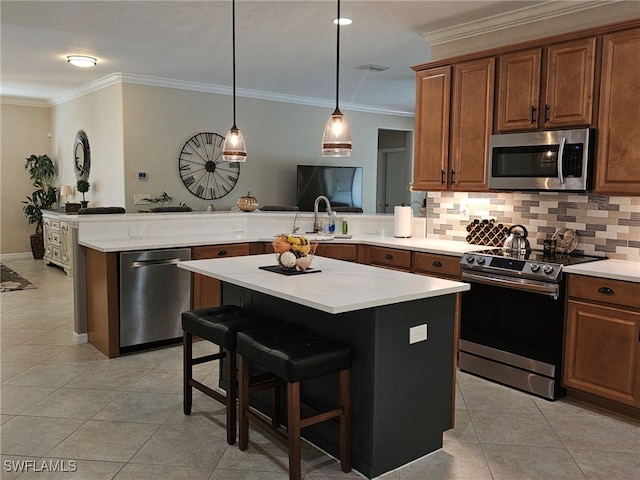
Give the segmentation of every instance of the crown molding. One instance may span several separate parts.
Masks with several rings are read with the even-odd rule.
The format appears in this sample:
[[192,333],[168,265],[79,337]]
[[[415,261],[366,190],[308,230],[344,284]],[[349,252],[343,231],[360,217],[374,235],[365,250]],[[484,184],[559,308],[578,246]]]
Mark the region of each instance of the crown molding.
[[[61,104],[113,85],[126,83],[168,88],[232,96],[232,88],[225,86],[177,80],[143,75],[117,72],[111,74],[55,97],[49,101],[42,100],[38,101],[33,100],[31,106],[44,106],[48,107]],[[327,100],[268,92],[240,88],[236,90],[236,95],[240,97],[326,108],[334,108],[333,100]],[[372,106],[348,103],[342,103],[341,108],[344,112],[353,111],[368,113],[412,117],[416,114],[412,111],[391,110]]]
[[51,105],[49,101],[45,99],[31,98],[27,97],[13,96],[8,96],[2,95],[0,98],[0,104],[5,105],[10,105],[31,107],[46,108],[50,107]]
[[450,27],[423,33],[423,37],[431,46],[435,46],[517,27],[544,21],[554,18],[621,2],[623,0],[596,0],[584,2],[559,2],[551,0],[538,5],[530,6],[485,18],[455,25]]

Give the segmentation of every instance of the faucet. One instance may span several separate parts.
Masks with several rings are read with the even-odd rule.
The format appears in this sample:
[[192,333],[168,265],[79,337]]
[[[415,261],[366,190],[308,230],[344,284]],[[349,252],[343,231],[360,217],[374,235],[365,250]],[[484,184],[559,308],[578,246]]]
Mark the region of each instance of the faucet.
[[314,215],[313,232],[316,233],[322,231],[322,225],[318,218],[318,208],[320,199],[325,201],[326,207],[327,212],[330,217],[332,213],[330,202],[326,196],[319,195],[315,200],[314,205]]

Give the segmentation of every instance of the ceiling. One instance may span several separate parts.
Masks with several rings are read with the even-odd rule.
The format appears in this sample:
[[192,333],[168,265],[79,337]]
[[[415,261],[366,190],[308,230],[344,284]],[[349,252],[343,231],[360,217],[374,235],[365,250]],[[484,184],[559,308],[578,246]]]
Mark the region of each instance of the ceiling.
[[[139,82],[229,93],[232,81],[231,28],[231,1],[1,1],[0,5],[1,27],[1,93],[3,101],[13,99],[32,104],[52,105],[75,91],[93,85],[118,72],[117,78]],[[430,61],[429,32],[445,32],[462,24],[472,29],[480,20],[501,18],[507,13],[526,18],[532,8],[543,6],[557,10],[562,6],[602,2],[476,0],[472,1],[360,1],[342,0],[341,14],[352,19],[354,24],[341,28],[340,77],[340,104],[354,109],[412,114],[414,110],[415,76],[410,66]],[[336,2],[327,0],[273,1],[237,0],[236,5],[237,88],[240,95],[319,105],[332,105],[335,101],[336,28],[332,21],[336,12]],[[68,54],[85,54],[98,58],[98,65],[90,69],[80,69],[65,62]],[[390,67],[385,72],[375,72],[356,68],[368,64]]]

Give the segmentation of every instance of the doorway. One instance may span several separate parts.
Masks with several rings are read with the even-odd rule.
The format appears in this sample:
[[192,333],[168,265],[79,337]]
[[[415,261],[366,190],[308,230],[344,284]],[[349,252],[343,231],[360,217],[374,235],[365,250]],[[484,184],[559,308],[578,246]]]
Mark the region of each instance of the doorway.
[[409,205],[411,201],[411,193],[408,188],[412,177],[412,132],[380,129],[378,135],[377,176],[376,201],[376,213],[393,213],[394,207],[402,204]]

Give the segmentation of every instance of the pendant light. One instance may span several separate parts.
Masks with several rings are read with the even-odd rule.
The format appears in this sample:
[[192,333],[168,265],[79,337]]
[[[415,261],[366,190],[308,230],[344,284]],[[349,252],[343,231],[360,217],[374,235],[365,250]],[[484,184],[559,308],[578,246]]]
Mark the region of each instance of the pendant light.
[[235,0],[232,0],[232,45],[233,67],[233,125],[224,140],[222,153],[224,162],[245,162],[247,154],[244,138],[242,134],[236,125],[236,84],[235,41]]
[[350,131],[347,123],[342,113],[339,109],[339,69],[340,47],[340,0],[337,0],[337,17],[336,21],[337,29],[337,44],[336,67],[336,107],[334,111],[325,126],[322,142],[322,155],[325,157],[347,157],[351,156],[352,144]]

